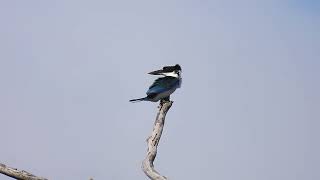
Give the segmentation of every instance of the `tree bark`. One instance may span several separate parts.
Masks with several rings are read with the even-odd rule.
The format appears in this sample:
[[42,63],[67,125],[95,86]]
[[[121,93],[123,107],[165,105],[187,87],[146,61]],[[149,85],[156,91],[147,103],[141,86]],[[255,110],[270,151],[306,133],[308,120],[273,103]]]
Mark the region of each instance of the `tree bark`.
[[20,180],[48,180],[45,178],[36,176],[23,170],[18,170],[14,168],[12,168],[0,163],[0,173],[13,178]]
[[147,142],[148,147],[147,154],[147,155],[142,164],[142,169],[144,172],[150,179],[155,180],[166,180],[168,179],[164,176],[160,175],[154,168],[153,162],[154,162],[157,152],[157,148],[161,137],[165,122],[165,117],[168,111],[172,105],[173,101],[167,101],[161,100],[159,107],[159,110],[156,118],[151,136],[148,137]]

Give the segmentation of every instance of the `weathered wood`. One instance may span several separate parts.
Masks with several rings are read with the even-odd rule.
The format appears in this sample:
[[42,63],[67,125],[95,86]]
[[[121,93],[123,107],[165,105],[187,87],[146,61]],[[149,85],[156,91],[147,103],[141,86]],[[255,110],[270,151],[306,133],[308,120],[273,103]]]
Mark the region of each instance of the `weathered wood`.
[[154,167],[153,163],[157,154],[157,147],[159,143],[161,137],[165,122],[165,117],[173,102],[171,101],[166,101],[162,100],[159,105],[159,109],[154,125],[152,133],[150,137],[148,137],[147,142],[148,148],[146,157],[142,163],[142,168],[144,172],[150,179],[155,180],[166,180],[168,179],[164,176],[160,175],[154,168]]
[[18,170],[14,168],[12,168],[0,163],[0,173],[13,178],[20,180],[48,180],[45,178],[36,176],[26,171],[22,170]]
[[[154,167],[153,163],[157,154],[157,148],[161,137],[165,122],[165,118],[168,111],[171,107],[173,103],[173,101],[171,101],[161,100],[159,107],[159,110],[157,115],[156,118],[151,136],[148,137],[147,142],[148,147],[147,154],[147,155],[142,164],[142,168],[144,172],[150,179],[155,180],[166,180],[168,179],[164,176],[160,175],[154,168]],[[20,180],[48,180],[45,178],[36,176],[26,171],[22,170],[18,170],[14,168],[12,168],[0,163],[0,173],[13,178]]]

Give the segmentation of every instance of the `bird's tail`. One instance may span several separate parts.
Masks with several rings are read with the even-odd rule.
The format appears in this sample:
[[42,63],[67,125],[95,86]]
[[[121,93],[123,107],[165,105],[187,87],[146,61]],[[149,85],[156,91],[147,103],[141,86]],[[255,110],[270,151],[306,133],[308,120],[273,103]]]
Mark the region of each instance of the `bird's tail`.
[[133,103],[147,100],[149,99],[146,97],[142,97],[144,98],[133,99],[129,100],[129,102],[133,102]]

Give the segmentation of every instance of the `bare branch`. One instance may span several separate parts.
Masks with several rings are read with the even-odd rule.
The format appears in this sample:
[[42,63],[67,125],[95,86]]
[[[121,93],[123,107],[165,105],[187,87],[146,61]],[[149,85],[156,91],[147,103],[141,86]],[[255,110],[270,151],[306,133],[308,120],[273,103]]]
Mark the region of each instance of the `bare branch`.
[[[153,162],[154,162],[157,152],[157,147],[159,143],[162,133],[164,126],[165,121],[165,117],[168,111],[171,107],[173,102],[171,101],[167,101],[161,100],[159,107],[159,110],[156,118],[151,136],[147,139],[148,149],[147,151],[147,155],[142,164],[142,168],[144,172],[150,179],[155,180],[166,180],[168,179],[164,176],[160,175],[154,168]],[[14,168],[12,168],[0,163],[0,173],[18,180],[48,180],[45,178],[36,176],[26,171],[22,170],[18,170]]]
[[12,168],[0,163],[0,173],[16,179],[21,180],[47,180],[46,178],[38,177],[32,174],[27,172],[27,171],[22,170],[18,170],[14,168]]
[[152,133],[150,137],[148,137],[147,142],[148,146],[147,155],[142,164],[142,168],[144,172],[150,179],[155,180],[166,180],[168,179],[164,176],[160,175],[154,168],[153,162],[154,162],[157,152],[157,147],[161,137],[164,126],[166,114],[172,105],[173,101],[163,101],[161,100],[159,107],[159,109],[154,125]]

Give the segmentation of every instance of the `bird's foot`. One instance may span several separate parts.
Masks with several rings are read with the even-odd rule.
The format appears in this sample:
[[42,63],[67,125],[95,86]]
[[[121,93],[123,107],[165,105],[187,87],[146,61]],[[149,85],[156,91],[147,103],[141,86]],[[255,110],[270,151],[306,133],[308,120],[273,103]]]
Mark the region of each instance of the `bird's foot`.
[[170,102],[170,96],[167,97],[160,100],[160,105],[161,107],[164,103],[169,102]]

